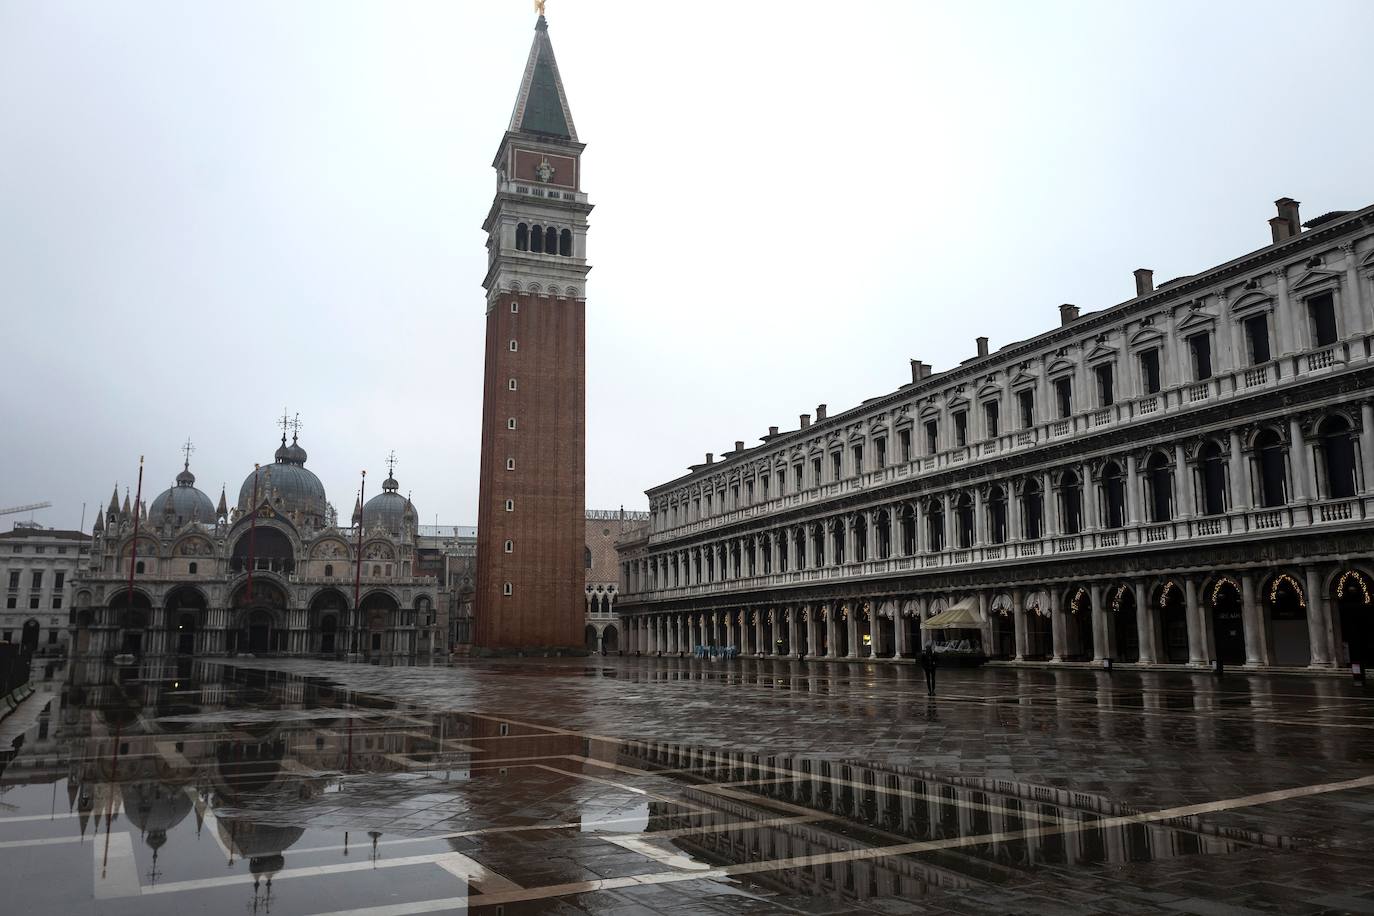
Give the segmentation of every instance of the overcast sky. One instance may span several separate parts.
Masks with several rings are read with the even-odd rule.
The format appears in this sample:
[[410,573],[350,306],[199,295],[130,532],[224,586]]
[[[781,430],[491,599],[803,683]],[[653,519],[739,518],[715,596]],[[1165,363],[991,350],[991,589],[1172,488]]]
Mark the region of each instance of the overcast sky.
[[[1061,301],[1094,311],[1131,297],[1133,267],[1152,267],[1161,283],[1266,245],[1275,197],[1301,199],[1303,218],[1374,203],[1374,130],[1368,98],[1374,2],[1054,3],[549,0],[550,32],[585,152],[584,185],[596,207],[589,236],[587,506],[645,508],[644,489],[677,476],[707,451],[722,452],[827,403],[833,413],[907,382],[912,356],[946,369],[972,354],[978,334],[997,347],[1053,327]],[[38,522],[72,528],[135,477],[139,454],[147,455],[146,499],[172,483],[188,435],[199,485],[214,498],[272,457],[282,408],[300,412],[309,462],[346,520],[363,467],[376,490],[390,448],[425,523],[472,524],[476,517],[484,308],[484,220],[496,181],[490,163],[506,126],[532,35],[533,7],[523,0],[380,3],[0,0],[0,446],[0,507],[50,499]]]

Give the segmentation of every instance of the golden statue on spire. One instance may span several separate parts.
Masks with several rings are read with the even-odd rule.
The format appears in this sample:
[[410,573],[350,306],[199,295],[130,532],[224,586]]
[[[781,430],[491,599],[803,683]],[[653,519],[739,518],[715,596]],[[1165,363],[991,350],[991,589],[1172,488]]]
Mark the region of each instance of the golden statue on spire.
[[534,4],[537,14],[541,17],[545,15],[545,6],[546,0],[534,0]]

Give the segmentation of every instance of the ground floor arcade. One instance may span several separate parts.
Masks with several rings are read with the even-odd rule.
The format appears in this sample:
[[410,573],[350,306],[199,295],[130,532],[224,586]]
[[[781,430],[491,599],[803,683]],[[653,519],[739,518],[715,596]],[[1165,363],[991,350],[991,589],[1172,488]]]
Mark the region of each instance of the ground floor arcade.
[[[926,642],[962,637],[996,659],[1057,662],[1114,660],[1121,663],[1330,668],[1374,661],[1374,563],[1347,561],[1329,564],[1286,564],[1267,569],[1184,571],[1139,575],[1041,577],[1009,584],[906,590],[879,582],[870,593],[852,585],[841,594],[728,602],[718,595],[698,606],[658,608],[648,605],[621,605],[626,651],[641,654],[675,654],[717,649],[764,656],[848,659],[892,659],[916,656]],[[976,609],[981,624],[975,631],[931,631],[920,624],[958,603]]]

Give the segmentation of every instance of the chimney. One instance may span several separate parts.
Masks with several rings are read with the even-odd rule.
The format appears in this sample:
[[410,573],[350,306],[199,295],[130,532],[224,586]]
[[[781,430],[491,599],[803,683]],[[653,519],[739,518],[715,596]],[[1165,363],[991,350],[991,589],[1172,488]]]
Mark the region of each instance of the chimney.
[[779,427],[775,426],[770,426],[768,434],[770,438],[777,436],[779,431]]
[[709,465],[713,464],[714,458],[714,453],[705,453],[705,464]]
[[739,452],[744,450],[744,442],[741,440],[735,440],[734,451]]
[[827,405],[821,403],[816,409],[816,419],[818,423],[826,419],[826,415]]
[[1133,272],[1135,283],[1137,297],[1143,296],[1154,291],[1153,273],[1152,269],[1140,268]]
[[1277,243],[1287,240],[1291,235],[1291,230],[1290,225],[1287,219],[1281,216],[1277,216],[1268,220],[1271,231],[1273,243]]
[[1286,221],[1288,232],[1286,237],[1298,236],[1302,230],[1299,212],[1300,203],[1292,198],[1284,197],[1275,201],[1278,217]]
[[1079,316],[1079,308],[1075,305],[1066,303],[1060,305],[1059,309],[1061,321],[1061,326],[1069,324],[1076,320]]
[[976,337],[977,353],[977,357],[984,357],[988,356],[989,350],[988,345],[989,339],[985,336]]
[[811,420],[810,414],[800,414],[800,428],[804,429],[809,427]]
[[922,370],[923,362],[917,359],[910,359],[912,382],[914,383],[919,382],[923,376],[921,370]]

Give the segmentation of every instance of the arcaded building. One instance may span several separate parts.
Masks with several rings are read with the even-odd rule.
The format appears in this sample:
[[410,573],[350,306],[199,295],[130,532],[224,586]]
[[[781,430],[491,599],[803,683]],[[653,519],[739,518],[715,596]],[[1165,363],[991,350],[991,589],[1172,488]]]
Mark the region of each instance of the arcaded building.
[[294,436],[289,445],[284,434],[273,461],[249,469],[232,510],[223,491],[217,504],[198,488],[187,459],[173,486],[155,496],[150,505],[137,505],[115,493],[95,522],[89,560],[75,575],[71,650],[76,657],[255,654],[387,657],[409,657],[447,650],[447,596],[442,583],[419,558],[418,512],[391,472],[379,492],[360,504],[355,491],[352,525],[341,526],[320,479],[306,466],[308,454]]
[[748,652],[845,658],[911,656],[921,648],[922,620],[956,605],[975,612],[979,627],[966,635],[995,658],[1330,668],[1371,657],[1374,538],[1368,523],[1374,495],[1374,208],[1327,214],[1302,225],[1297,202],[1284,197],[1269,227],[1272,243],[1217,266],[1155,286],[1150,270],[1136,270],[1134,298],[1085,315],[1074,305],[1060,305],[1057,328],[994,350],[979,336],[974,356],[940,373],[913,359],[911,382],[833,415],[822,405],[792,429],[771,428],[758,444],[707,457],[683,476],[648,490],[652,522],[646,534],[621,544],[621,613],[630,649],[671,653],[702,645],[735,645]]

